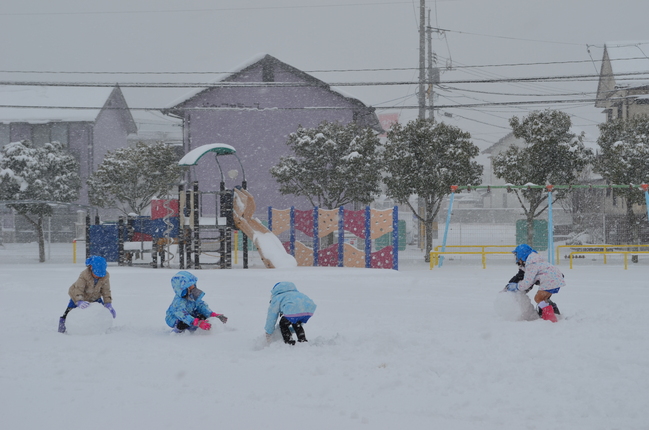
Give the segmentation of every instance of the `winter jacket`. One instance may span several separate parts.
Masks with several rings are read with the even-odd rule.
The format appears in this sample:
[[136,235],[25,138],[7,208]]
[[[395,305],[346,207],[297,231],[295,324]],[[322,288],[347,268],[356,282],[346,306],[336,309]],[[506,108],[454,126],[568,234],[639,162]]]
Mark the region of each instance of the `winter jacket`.
[[68,292],[70,297],[75,304],[80,300],[90,302],[94,302],[101,298],[105,304],[111,303],[112,299],[110,285],[109,273],[107,271],[105,276],[100,278],[95,283],[95,279],[92,274],[91,268],[87,267],[80,275],[76,282],[70,287]]
[[539,280],[539,290],[545,291],[554,289],[564,287],[565,283],[563,275],[558,268],[547,261],[536,252],[532,252],[525,261],[525,276],[518,284],[519,290],[524,291],[528,290]]
[[310,316],[314,313],[316,306],[314,302],[306,295],[298,291],[294,283],[290,282],[280,282],[275,285],[271,291],[271,299],[268,311],[265,329],[266,333],[271,334],[274,332],[277,319],[281,316],[289,318],[293,317]]
[[197,278],[192,274],[186,271],[180,271],[170,280],[175,294],[174,298],[166,313],[166,322],[169,327],[175,327],[178,321],[181,321],[188,325],[192,324],[195,318],[202,317],[208,318],[211,315],[212,311],[206,303],[201,298],[206,294],[202,292],[197,299],[188,298],[187,290],[191,286],[197,284]]

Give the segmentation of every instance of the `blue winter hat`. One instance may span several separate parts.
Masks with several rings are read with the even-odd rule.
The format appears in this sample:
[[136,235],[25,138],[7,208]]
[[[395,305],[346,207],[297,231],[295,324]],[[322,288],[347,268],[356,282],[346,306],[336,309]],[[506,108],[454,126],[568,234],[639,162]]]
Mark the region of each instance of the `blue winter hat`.
[[519,261],[525,262],[530,254],[532,253],[536,253],[537,251],[530,247],[529,245],[525,244],[521,244],[516,247],[512,252],[516,256],[516,260]]
[[102,277],[106,276],[107,263],[104,257],[98,256],[91,256],[85,261],[86,266],[90,266],[93,274],[98,277]]

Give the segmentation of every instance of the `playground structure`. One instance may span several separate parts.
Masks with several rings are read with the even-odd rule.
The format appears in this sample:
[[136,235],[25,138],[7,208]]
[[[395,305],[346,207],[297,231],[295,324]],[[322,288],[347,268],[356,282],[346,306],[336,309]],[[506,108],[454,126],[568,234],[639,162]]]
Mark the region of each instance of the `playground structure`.
[[[245,171],[232,146],[216,143],[197,148],[186,154],[178,163],[182,166],[194,166],[205,154],[214,153],[220,176],[219,190],[199,191],[198,181],[193,182],[191,186],[178,185],[178,197],[152,201],[150,217],[121,217],[116,224],[100,224],[98,218],[92,226],[88,215],[86,219],[86,255],[102,255],[109,261],[124,265],[134,265],[147,254],[151,254],[151,262],[145,264],[155,268],[167,266],[173,258],[178,257],[178,264],[181,269],[198,269],[212,265],[222,269],[232,268],[233,237],[234,229],[242,231],[243,268],[248,268],[248,238],[252,238],[266,268],[295,266],[293,257],[287,255],[278,239],[253,217],[255,209],[254,198],[246,189]],[[243,173],[243,179],[240,185],[232,189],[225,189],[225,178],[217,158],[223,155],[235,155]],[[202,255],[217,256],[217,263],[209,263],[201,259]],[[177,247],[177,252],[172,252],[172,247]]]
[[[285,232],[289,232],[289,240],[284,242],[284,246],[290,254],[295,256],[298,266],[322,266],[384,268],[398,269],[399,229],[398,208],[383,210],[372,209],[368,206],[364,210],[352,211],[341,208],[330,210],[316,208],[309,210],[299,210],[292,208],[281,210],[268,207],[268,229],[278,236]],[[320,240],[335,233],[338,241],[320,250]],[[312,244],[312,248],[296,238],[296,232],[302,232]],[[360,237],[363,245],[362,250],[347,242],[354,241]],[[382,247],[372,253],[372,240],[376,248]],[[388,236],[388,240],[381,241],[376,240]]]
[[[305,266],[322,266],[387,268],[398,269],[399,225],[397,208],[382,211],[368,208],[358,211],[352,211],[341,208],[330,210],[319,209],[300,211],[293,208],[285,210],[269,209],[269,228],[254,216],[256,208],[253,196],[248,192],[244,169],[232,146],[217,143],[200,146],[186,154],[178,163],[182,166],[194,166],[208,153],[214,153],[220,176],[219,190],[199,191],[198,182],[193,182],[190,188],[179,184],[177,197],[151,201],[151,217],[121,217],[116,224],[99,224],[98,219],[93,226],[87,216],[86,254],[102,255],[109,261],[116,261],[121,265],[145,264],[155,268],[168,266],[176,256],[180,269],[200,269],[211,264],[223,269],[232,268],[233,234],[235,230],[242,231],[243,268],[248,268],[249,239],[251,239],[266,268]],[[226,190],[224,174],[217,157],[225,155],[235,155],[243,173],[242,184]],[[320,239],[337,231],[338,243],[319,250]],[[312,238],[313,249],[294,238],[297,230]],[[364,240],[364,252],[346,241],[346,235]],[[292,237],[284,245],[276,235],[289,230]],[[216,264],[200,258],[204,255],[217,257]],[[143,257],[151,254],[151,261],[146,263]],[[372,243],[378,248],[377,252],[372,252]]]

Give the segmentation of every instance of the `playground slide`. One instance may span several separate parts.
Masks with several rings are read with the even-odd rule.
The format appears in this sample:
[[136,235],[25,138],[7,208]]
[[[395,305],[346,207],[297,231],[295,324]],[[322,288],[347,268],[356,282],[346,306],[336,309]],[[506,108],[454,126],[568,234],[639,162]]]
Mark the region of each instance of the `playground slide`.
[[287,253],[279,239],[258,220],[254,215],[256,208],[254,199],[250,193],[246,190],[235,188],[235,192],[233,210],[233,216],[236,227],[242,231],[252,240],[260,255],[263,262],[267,268],[282,268],[297,267],[297,263],[294,257]]

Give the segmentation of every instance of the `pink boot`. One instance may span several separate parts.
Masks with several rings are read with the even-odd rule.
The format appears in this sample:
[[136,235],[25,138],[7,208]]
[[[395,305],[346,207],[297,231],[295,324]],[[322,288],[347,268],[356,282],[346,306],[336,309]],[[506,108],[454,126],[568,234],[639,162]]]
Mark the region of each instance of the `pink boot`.
[[542,310],[542,319],[544,320],[548,320],[555,323],[558,321],[553,308],[551,305],[546,305]]

